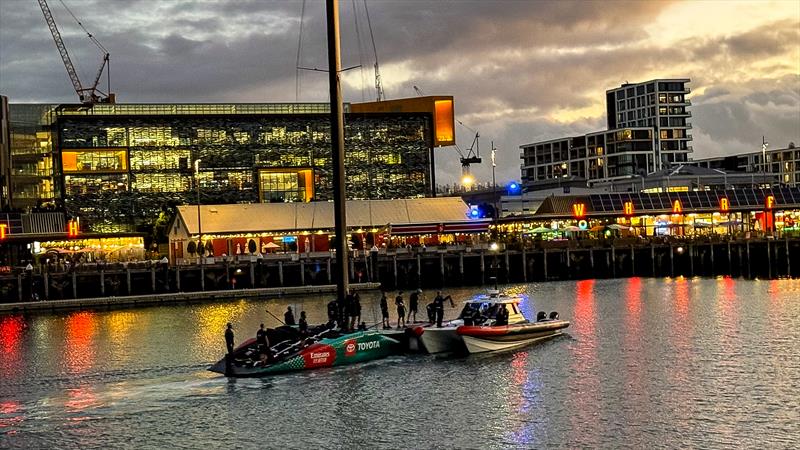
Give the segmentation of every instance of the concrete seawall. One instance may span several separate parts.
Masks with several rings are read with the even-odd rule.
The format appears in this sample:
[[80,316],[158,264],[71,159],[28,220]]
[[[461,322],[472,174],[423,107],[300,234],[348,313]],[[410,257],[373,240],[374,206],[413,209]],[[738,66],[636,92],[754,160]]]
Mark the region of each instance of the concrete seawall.
[[[218,291],[168,293],[143,295],[55,300],[43,300],[30,302],[0,303],[0,314],[7,314],[37,312],[49,312],[61,310],[68,310],[102,308],[120,308],[124,307],[162,305],[180,303],[193,303],[216,300],[250,298],[263,298],[268,297],[335,293],[336,285],[322,285],[320,286],[300,286],[273,288],[261,288]],[[374,290],[381,286],[377,283],[361,283],[350,285],[355,290]]]

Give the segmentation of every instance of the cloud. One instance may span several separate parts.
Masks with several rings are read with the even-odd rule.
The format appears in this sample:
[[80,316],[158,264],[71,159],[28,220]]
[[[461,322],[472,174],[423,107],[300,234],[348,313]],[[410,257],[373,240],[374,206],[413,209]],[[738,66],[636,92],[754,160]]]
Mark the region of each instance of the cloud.
[[[692,78],[694,151],[697,157],[751,149],[764,133],[774,143],[800,142],[798,127],[800,106],[800,11],[790,3],[737,2],[734,6],[711,2],[601,1],[385,1],[368,3],[384,86],[389,98],[415,97],[414,84],[429,94],[455,95],[457,119],[482,133],[481,150],[487,157],[490,140],[499,148],[497,180],[519,179],[519,146],[530,142],[595,131],[605,127],[605,91],[622,83],[669,77]],[[67,0],[69,7],[110,51],[112,86],[122,102],[282,102],[295,100],[301,2],[255,0],[129,0],[122,2]],[[0,90],[14,102],[73,102],[75,96],[36,2],[21,0],[1,0],[0,5]],[[364,65],[343,75],[346,102],[374,98],[372,45],[362,2],[341,2],[342,66]],[[57,1],[50,5],[83,80],[91,79],[102,57]],[[299,65],[326,69],[324,5],[306,1]],[[327,79],[324,73],[301,71],[299,101],[327,101]],[[437,149],[437,181],[452,182],[461,176],[457,152],[451,148]],[[457,125],[457,135],[462,149],[472,142],[473,132]],[[491,178],[488,163],[472,168],[483,181]]]

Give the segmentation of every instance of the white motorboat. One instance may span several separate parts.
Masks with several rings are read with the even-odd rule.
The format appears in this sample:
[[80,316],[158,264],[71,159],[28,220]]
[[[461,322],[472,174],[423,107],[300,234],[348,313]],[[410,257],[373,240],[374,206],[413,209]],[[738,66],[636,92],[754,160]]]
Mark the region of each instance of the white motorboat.
[[520,295],[510,295],[502,294],[497,290],[491,290],[486,294],[464,301],[464,306],[458,318],[449,321],[443,322],[442,327],[438,327],[434,324],[414,327],[413,331],[419,338],[428,353],[441,353],[445,352],[462,353],[468,350],[461,335],[456,330],[461,326],[467,325],[471,326],[494,322],[496,314],[501,304],[505,304],[509,314],[508,323],[513,324],[528,322],[520,310],[519,303],[525,298]]

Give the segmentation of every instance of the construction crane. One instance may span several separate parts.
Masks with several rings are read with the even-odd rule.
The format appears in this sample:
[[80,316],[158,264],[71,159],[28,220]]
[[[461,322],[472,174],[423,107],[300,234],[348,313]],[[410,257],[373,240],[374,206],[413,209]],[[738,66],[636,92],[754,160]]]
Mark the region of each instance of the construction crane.
[[[465,150],[461,148],[456,144],[454,146],[459,156],[462,167],[462,184],[469,185],[474,182],[474,176],[472,178],[470,164],[480,164],[482,161],[479,151],[479,143],[480,133],[459,120],[456,120],[457,123],[468,130],[474,133],[472,144]],[[423,97],[427,95],[422,89],[415,85],[412,86],[417,95]]]
[[[83,25],[64,3],[60,0],[64,7],[83,30],[94,44],[100,49],[103,54],[102,62],[91,87],[86,87],[82,84],[69,55],[46,0],[38,0],[39,5],[43,13],[46,22],[48,26],[74,88],[79,97],[80,101],[85,105],[90,106],[96,103],[114,103],[114,94],[110,93],[110,66],[109,53],[91,33],[89,33]],[[104,93],[97,88],[103,73],[107,66],[108,93]]]
[[375,81],[376,95],[379,102],[386,99],[385,93],[382,84],[381,76],[379,70],[378,56],[372,27],[366,0],[364,0],[363,4],[365,11],[370,35],[375,61],[374,67]]
[[456,143],[455,146],[456,150],[459,155],[462,168],[462,184],[469,185],[473,183],[474,179],[471,174],[470,164],[480,164],[482,161],[479,151],[479,143],[480,133],[457,119],[456,122],[474,134],[473,141],[469,148],[462,150]]

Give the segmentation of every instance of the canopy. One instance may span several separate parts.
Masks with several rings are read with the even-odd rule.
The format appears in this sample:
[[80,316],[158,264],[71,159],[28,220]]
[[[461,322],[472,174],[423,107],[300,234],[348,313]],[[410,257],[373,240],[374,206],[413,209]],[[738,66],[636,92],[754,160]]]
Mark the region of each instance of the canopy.
[[605,227],[604,225],[597,225],[593,227],[591,227],[589,231],[597,232],[598,231],[602,231],[606,228]]
[[565,231],[570,232],[576,232],[583,231],[582,229],[576,226],[568,226],[564,228]]
[[534,228],[534,229],[530,231],[531,233],[538,234],[554,231],[549,228],[543,227],[539,226],[541,227]]
[[626,230],[630,229],[630,227],[620,224],[616,224],[616,223],[608,226],[609,229],[618,230]]

